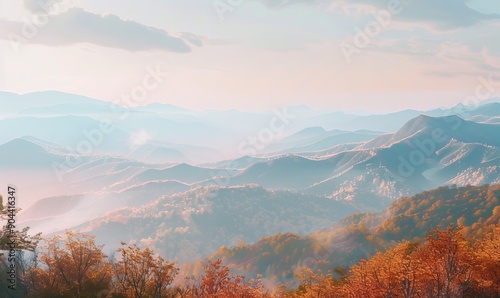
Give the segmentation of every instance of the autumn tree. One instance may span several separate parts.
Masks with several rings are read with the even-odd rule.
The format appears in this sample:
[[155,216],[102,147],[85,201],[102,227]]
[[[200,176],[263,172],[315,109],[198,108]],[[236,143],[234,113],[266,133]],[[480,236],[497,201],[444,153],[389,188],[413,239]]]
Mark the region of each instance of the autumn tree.
[[294,297],[317,298],[330,298],[343,297],[342,288],[338,286],[338,283],[334,277],[331,271],[325,274],[319,269],[315,272],[310,268],[304,267],[300,267],[295,274],[295,277],[299,279],[300,285],[297,291],[292,291],[282,296]]
[[20,210],[19,208],[12,209],[4,206],[3,198],[0,194],[0,221],[4,223],[0,232],[0,250],[8,251],[11,248],[9,244],[11,237],[16,239],[16,250],[34,251],[38,244],[41,239],[41,233],[31,236],[28,234],[29,226],[19,230],[15,222],[15,217]]
[[228,289],[233,282],[238,283],[241,278],[237,276],[234,281],[231,275],[228,267],[222,265],[222,260],[219,259],[213,262],[209,262],[205,267],[205,273],[202,277],[202,285],[201,287],[204,294],[215,297],[219,294]]
[[345,287],[346,296],[351,297],[389,297],[394,296],[397,289],[399,277],[398,266],[396,264],[399,260],[395,254],[384,254],[379,252],[367,260],[362,260],[357,264],[352,267],[348,281]]
[[176,268],[176,264],[163,259],[159,256],[155,256],[152,250],[148,248],[141,250],[136,244],[128,245],[122,242],[123,247],[117,250],[120,255],[120,259],[113,261],[112,267],[113,269],[113,282],[116,286],[115,294],[121,294],[121,296],[138,298],[145,297],[167,297],[167,294],[170,292],[172,283],[178,272],[178,268]]
[[474,253],[468,242],[462,235],[460,230],[454,230],[451,226],[444,230],[434,230],[428,235],[423,249],[419,251],[417,257],[421,264],[420,269],[422,273],[419,287],[425,297],[462,297],[471,287],[477,265]]
[[255,279],[247,280],[242,276],[236,276],[231,273],[229,268],[223,265],[221,259],[217,259],[217,260],[209,262],[205,265],[204,269],[205,271],[201,278],[201,282],[200,291],[195,291],[196,295],[190,297],[200,297],[213,298],[217,297],[226,298],[233,297],[250,298],[269,297],[262,284],[259,277]]
[[483,297],[498,297],[500,290],[500,225],[497,225],[495,229],[487,236],[476,243],[475,249],[478,265],[478,273],[476,276],[476,292]]
[[344,287],[346,296],[351,297],[403,297],[407,298],[414,297],[463,297],[468,289],[471,289],[475,275],[476,263],[473,251],[466,239],[462,236],[461,232],[449,228],[445,231],[435,230],[429,234],[424,244],[420,245],[417,243],[403,242],[385,252],[380,252],[366,260],[362,260],[351,268],[347,281]]
[[[26,284],[24,280],[25,273],[33,266],[33,262],[34,252],[41,238],[41,232],[33,236],[28,235],[29,227],[18,229],[16,222],[16,216],[20,209],[8,204],[11,208],[4,206],[3,198],[0,194],[0,220],[3,224],[0,230],[0,297],[9,296],[16,297],[24,295],[26,291]],[[11,274],[12,265],[15,269],[15,274]],[[14,193],[10,193],[9,196],[14,195]],[[11,289],[7,288],[11,285]]]
[[399,281],[398,279],[399,285],[398,286],[402,297],[407,298],[415,297],[418,292],[418,281],[421,276],[421,272],[419,271],[420,261],[415,257],[416,253],[420,248],[420,243],[416,242],[403,242],[394,249],[396,254],[399,258],[398,259],[399,270],[398,273]]
[[111,276],[111,268],[106,260],[106,256],[102,251],[102,246],[95,245],[94,236],[79,234],[72,232],[66,232],[64,238],[58,235],[45,241],[48,243],[42,249],[39,255],[39,266],[30,270],[27,274],[27,279],[30,290],[28,294],[32,297],[103,297],[107,293],[110,286]]

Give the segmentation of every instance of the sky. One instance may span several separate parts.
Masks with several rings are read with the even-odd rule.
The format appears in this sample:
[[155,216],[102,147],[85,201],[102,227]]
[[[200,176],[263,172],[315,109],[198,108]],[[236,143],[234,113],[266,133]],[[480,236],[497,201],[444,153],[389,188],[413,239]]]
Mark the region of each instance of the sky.
[[179,0],[1,0],[0,5],[0,90],[21,94],[45,90],[53,90],[83,95],[122,104],[128,98],[128,105],[139,105],[157,102],[173,104],[196,110],[217,109],[261,110],[288,105],[303,104],[318,108],[328,107],[346,111],[392,111],[410,108],[423,109],[451,106],[474,96],[485,80],[491,82],[481,96],[499,96],[500,83],[500,2],[487,0]]

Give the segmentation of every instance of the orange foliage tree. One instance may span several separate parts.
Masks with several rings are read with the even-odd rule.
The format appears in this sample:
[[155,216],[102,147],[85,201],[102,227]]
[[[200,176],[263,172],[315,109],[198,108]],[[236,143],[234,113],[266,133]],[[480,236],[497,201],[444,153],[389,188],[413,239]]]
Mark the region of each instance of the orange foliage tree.
[[224,298],[258,298],[273,297],[265,291],[259,276],[255,279],[246,280],[243,276],[236,276],[230,272],[230,270],[227,266],[223,265],[221,259],[216,259],[218,260],[208,262],[204,267],[204,274],[198,279],[194,277],[188,278],[186,283],[180,291],[178,297],[193,298],[213,298],[217,297]]
[[72,232],[67,232],[64,239],[60,236],[56,236],[50,239],[46,240],[47,244],[42,250],[39,255],[39,265],[31,269],[27,274],[26,278],[29,290],[28,297],[97,297],[105,295],[108,291],[111,279],[111,272],[109,264],[105,259],[106,257],[102,252],[102,246],[96,246],[93,236],[77,234]]
[[500,226],[489,236],[476,242],[474,247],[462,234],[461,229],[455,230],[450,227],[445,230],[434,230],[429,234],[423,244],[404,242],[383,253],[378,253],[367,260],[363,260],[351,268],[343,288],[346,297],[447,297],[498,297],[500,290]]
[[148,297],[166,297],[170,290],[173,281],[178,272],[178,268],[176,268],[175,263],[170,262],[158,256],[154,255],[153,251],[148,248],[142,250],[136,245],[127,245],[122,242],[123,247],[117,250],[121,255],[120,261],[113,261],[112,267],[113,269],[113,282],[115,286],[115,296],[133,297],[137,298]]

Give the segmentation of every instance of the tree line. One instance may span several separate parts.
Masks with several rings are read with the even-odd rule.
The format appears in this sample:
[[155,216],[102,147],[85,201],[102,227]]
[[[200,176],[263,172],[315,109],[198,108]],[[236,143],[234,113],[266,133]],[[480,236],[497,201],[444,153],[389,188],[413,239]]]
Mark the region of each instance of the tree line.
[[[6,236],[12,233],[6,224],[0,231],[0,267],[0,297],[99,297],[108,298],[149,297],[188,298],[215,297],[246,298],[271,297],[276,298],[393,297],[500,297],[500,225],[497,220],[499,213],[496,197],[488,191],[487,196],[494,199],[477,201],[482,205],[470,211],[477,215],[481,209],[492,209],[492,216],[485,220],[481,216],[472,224],[472,228],[452,225],[445,229],[433,229],[420,241],[400,241],[386,249],[365,257],[348,268],[334,267],[324,271],[303,266],[295,268],[293,273],[297,286],[264,279],[258,275],[253,280],[236,274],[219,258],[205,260],[201,274],[194,276],[183,276],[177,263],[164,259],[151,249],[125,243],[111,255],[103,253],[103,246],[96,243],[94,236],[72,232],[44,239],[38,234],[30,236],[27,228],[15,231],[16,241],[16,264],[15,290],[9,289],[9,248]],[[0,220],[5,222],[7,215],[0,195]],[[459,197],[473,198],[484,197],[473,193]],[[420,208],[423,202],[403,209]],[[275,258],[287,257],[282,253]],[[386,230],[394,230],[386,224]],[[384,229],[384,221],[379,226]],[[277,258],[269,262],[279,262]],[[435,203],[433,208],[440,208]],[[455,195],[455,205],[458,200]],[[407,202],[402,200],[398,204]],[[467,223],[468,219],[461,221]]]
[[[314,298],[355,297],[444,297],[500,297],[500,226],[483,238],[472,241],[464,237],[461,229],[432,230],[422,243],[405,241],[388,250],[363,259],[349,269],[335,268],[328,272],[316,271],[306,267],[298,267],[294,275],[300,282],[299,288],[289,289],[285,283],[271,289],[261,278],[249,279],[235,274],[219,259],[206,262],[202,276],[179,278],[179,269],[176,263],[164,259],[148,248],[142,249],[136,245],[123,243],[115,255],[107,256],[102,251],[103,247],[96,244],[93,236],[71,232],[45,240],[45,244],[37,251],[31,252],[32,257],[17,260],[19,267],[17,289],[13,292],[3,287],[3,293],[16,297],[124,297],[169,297],[173,298],[230,297],[252,298],[263,297],[301,297]],[[1,273],[6,272],[9,267],[2,261]]]

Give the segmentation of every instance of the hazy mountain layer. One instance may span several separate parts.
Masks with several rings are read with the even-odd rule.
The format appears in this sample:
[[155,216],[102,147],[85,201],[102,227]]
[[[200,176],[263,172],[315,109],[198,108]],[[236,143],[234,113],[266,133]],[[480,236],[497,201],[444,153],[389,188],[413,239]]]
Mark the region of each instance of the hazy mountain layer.
[[105,243],[108,249],[116,248],[120,241],[135,241],[153,248],[162,255],[170,259],[177,259],[182,262],[195,260],[200,257],[207,256],[222,245],[235,245],[241,240],[250,243],[258,241],[260,237],[286,231],[303,234],[327,227],[342,217],[355,211],[349,204],[312,195],[305,195],[287,191],[269,191],[257,186],[245,186],[243,187],[217,188],[199,188],[183,193],[162,197],[149,204],[136,208],[126,208],[115,211],[77,227],[74,229],[96,235],[98,242]]

